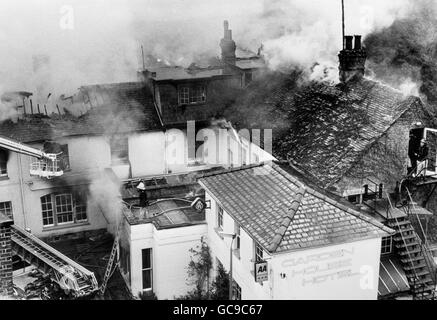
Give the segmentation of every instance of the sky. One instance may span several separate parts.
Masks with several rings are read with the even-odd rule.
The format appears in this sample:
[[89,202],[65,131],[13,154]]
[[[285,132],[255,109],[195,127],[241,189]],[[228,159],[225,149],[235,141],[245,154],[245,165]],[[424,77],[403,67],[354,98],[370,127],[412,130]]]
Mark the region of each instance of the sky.
[[[337,53],[341,46],[341,0],[69,0],[1,0],[0,8],[0,93],[13,90],[38,91],[41,98],[50,92],[56,94],[68,93],[86,84],[132,81],[136,79],[136,71],[141,65],[141,44],[145,52],[170,63],[187,66],[200,55],[219,56],[219,42],[223,33],[223,20],[229,20],[235,41],[241,47],[256,51],[262,43],[270,68],[275,69],[296,65],[308,69],[316,63],[335,69]],[[411,1],[405,0],[345,0],[347,33],[365,35],[378,28],[390,25],[396,17],[406,14]]]

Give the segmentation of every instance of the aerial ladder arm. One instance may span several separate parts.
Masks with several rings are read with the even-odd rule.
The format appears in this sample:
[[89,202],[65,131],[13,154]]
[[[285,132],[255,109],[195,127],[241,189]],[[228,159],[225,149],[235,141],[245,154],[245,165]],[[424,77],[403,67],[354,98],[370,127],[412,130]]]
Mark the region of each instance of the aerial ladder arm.
[[17,153],[24,154],[30,156],[35,157],[39,159],[56,160],[56,154],[54,154],[46,153],[38,149],[28,146],[16,141],[12,140],[8,138],[0,137],[0,148],[3,148]]
[[39,161],[31,164],[30,171],[31,175],[37,175],[43,177],[50,178],[54,176],[61,176],[63,172],[58,165],[58,161],[57,157],[60,154],[46,153],[43,151],[33,147],[31,147],[14,140],[0,136],[0,147],[7,150],[37,158]]

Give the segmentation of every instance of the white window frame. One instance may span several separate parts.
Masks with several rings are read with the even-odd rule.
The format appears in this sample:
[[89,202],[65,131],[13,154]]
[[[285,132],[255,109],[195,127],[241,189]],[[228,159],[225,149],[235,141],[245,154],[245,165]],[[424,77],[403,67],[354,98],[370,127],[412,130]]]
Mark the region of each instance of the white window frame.
[[381,255],[387,255],[392,253],[393,251],[393,240],[392,236],[387,236],[389,237],[383,237],[381,241]]
[[216,221],[217,229],[221,231],[223,231],[224,221],[224,211],[222,207],[218,204],[217,205],[217,210]]
[[190,103],[190,96],[189,92],[190,90],[188,86],[181,86],[179,89],[178,95],[179,97],[179,105],[185,105]]
[[254,243],[254,261],[257,262],[264,261],[264,254],[263,249],[255,240]]
[[0,213],[2,213],[6,216],[12,218],[13,216],[13,211],[12,202],[10,201],[6,201],[4,202],[0,202]]
[[178,101],[179,105],[190,105],[201,104],[206,102],[206,85],[202,84],[198,84],[200,85],[182,85],[178,87]]
[[234,250],[235,250],[239,251],[241,247],[241,229],[240,225],[236,222],[234,222],[234,232],[236,236],[235,235],[234,246]]
[[[43,228],[46,227],[51,227],[55,226],[56,220],[55,215],[55,211],[54,209],[52,196],[53,195],[50,194],[40,197],[42,216]],[[54,222],[51,224],[44,224],[44,223],[45,218],[47,220],[51,219]],[[50,200],[43,203],[43,199],[46,200]],[[46,209],[44,209],[44,205],[46,205]],[[46,214],[46,217],[44,217],[44,214]]]
[[[142,254],[141,259],[142,266],[141,270],[142,284],[141,283],[142,291],[144,292],[148,292],[153,291],[153,249],[151,248],[144,248],[146,249],[142,249],[141,254]],[[143,255],[145,250],[149,250],[150,266],[151,267],[144,267],[143,260]],[[144,271],[150,272],[150,287],[148,288],[144,288]]]
[[[437,129],[425,128],[424,129],[424,134],[423,139],[427,140],[428,134],[431,133],[437,134]],[[422,175],[427,176],[433,176],[437,175],[437,171],[437,167],[435,169],[436,171],[433,171],[426,169]],[[428,168],[428,161],[430,160],[425,160],[424,163],[425,167]],[[437,165],[437,159],[434,159],[434,163]]]
[[241,300],[242,298],[242,291],[241,286],[234,280],[236,279],[232,279],[232,299],[235,300]]
[[[62,225],[71,224],[75,222],[75,215],[73,203],[73,195],[70,193],[64,193],[62,194],[55,194],[54,197],[54,204],[56,215],[57,225]],[[65,216],[69,217],[71,214],[71,220],[69,220],[65,222],[59,222],[59,216]],[[58,199],[61,199],[60,205],[58,205]],[[68,210],[68,206],[71,206],[71,211]],[[65,204],[62,201],[62,199],[66,199]],[[70,203],[67,203],[69,199]],[[59,211],[59,207],[61,208]]]
[[[79,224],[88,222],[88,215],[86,201],[83,202],[79,201],[78,197],[73,193],[63,192],[65,193],[53,193],[45,195],[40,197],[42,220],[43,228],[47,228],[59,226]],[[64,197],[66,196],[71,198],[72,216],[72,221],[59,222],[59,216],[64,215],[69,213],[69,211],[64,211],[64,209],[68,209],[69,204],[68,201],[64,204],[57,205],[57,200],[60,197]],[[44,224],[44,220],[48,221],[49,219],[53,220],[53,224]],[[78,219],[79,215],[82,219]]]

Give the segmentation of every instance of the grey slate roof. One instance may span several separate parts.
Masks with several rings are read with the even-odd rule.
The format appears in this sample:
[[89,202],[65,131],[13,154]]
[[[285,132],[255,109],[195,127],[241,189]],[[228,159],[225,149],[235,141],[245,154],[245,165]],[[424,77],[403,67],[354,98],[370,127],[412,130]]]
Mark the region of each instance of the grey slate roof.
[[278,164],[274,163],[222,171],[206,175],[199,179],[200,184],[204,187],[232,218],[236,220],[245,231],[266,250],[271,253],[277,253],[301,249],[331,245],[385,236],[394,232],[375,220],[336,200],[328,195],[312,188],[281,168]]
[[323,186],[327,188],[342,178],[364,155],[367,150],[391,128],[408,110],[423,109],[423,105],[419,97],[405,96],[401,92],[378,82],[366,79],[350,83],[346,86],[341,85],[333,86],[323,83],[312,83],[296,91],[284,86],[279,85],[270,92],[263,102],[255,102],[267,109],[269,105],[276,110],[284,110],[283,118],[287,120],[287,129],[285,133],[280,135],[274,135],[274,154],[278,159],[286,160],[318,178]]

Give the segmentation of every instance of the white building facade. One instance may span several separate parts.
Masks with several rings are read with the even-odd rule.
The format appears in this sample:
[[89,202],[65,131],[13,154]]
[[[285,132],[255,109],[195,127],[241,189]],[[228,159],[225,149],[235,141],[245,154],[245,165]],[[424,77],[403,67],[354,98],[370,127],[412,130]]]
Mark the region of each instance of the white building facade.
[[[268,190],[273,180],[278,187],[282,178],[288,184],[300,184],[275,165],[229,171],[201,178],[199,183],[206,189],[206,201],[211,203],[211,208],[206,210],[206,219],[208,227],[208,241],[214,260],[215,268],[219,262],[229,271],[230,263],[231,238],[222,234],[236,234],[232,247],[232,276],[235,282],[234,289],[234,298],[246,300],[271,299],[278,300],[334,299],[345,300],[357,299],[368,300],[376,300],[378,296],[378,280],[382,237],[392,231],[391,230],[345,207],[306,187],[297,208],[291,217],[285,217],[283,222],[275,226],[272,233],[267,233],[281,209],[293,210],[296,205],[289,207],[285,195],[282,201],[272,193],[288,192],[288,198],[296,197],[296,189]],[[255,278],[255,262],[267,263],[266,281],[257,282]],[[247,215],[241,214],[245,209],[238,210],[242,206],[248,206]],[[261,242],[263,237],[273,239],[271,243]],[[278,230],[282,231],[282,237],[273,237]],[[257,193],[262,183],[263,194]],[[354,224],[361,226],[356,229],[349,227]],[[228,191],[223,192],[222,186],[227,186]],[[276,207],[274,201],[283,202]],[[366,234],[360,232],[367,229]]]

